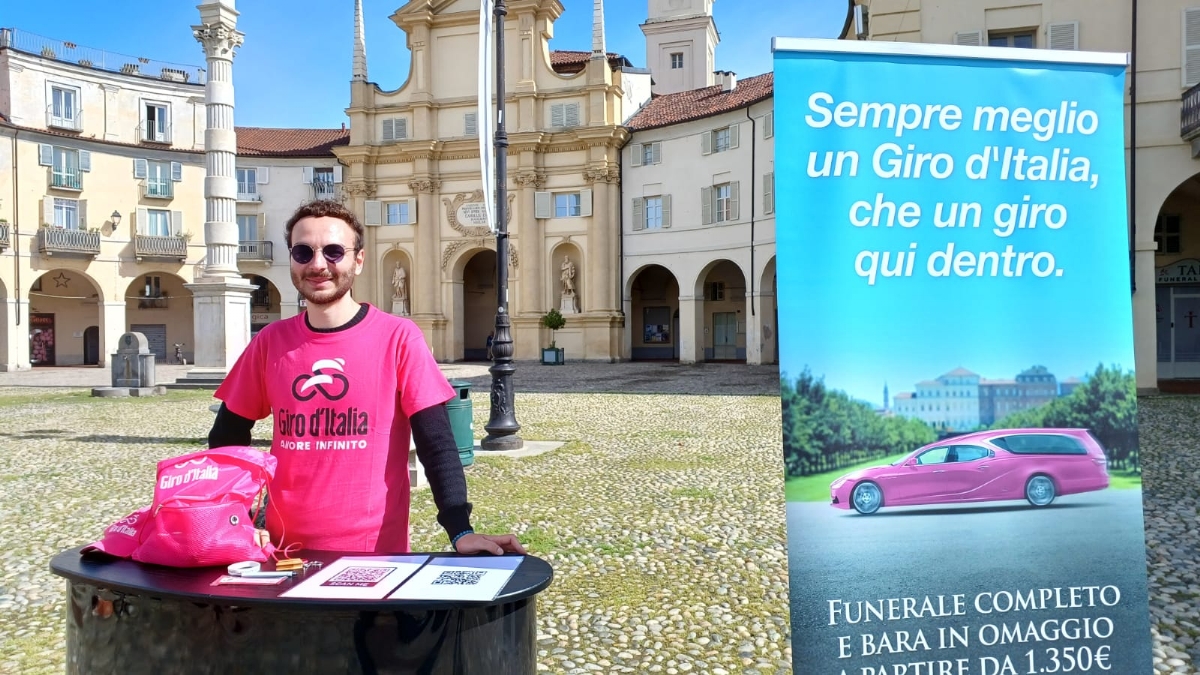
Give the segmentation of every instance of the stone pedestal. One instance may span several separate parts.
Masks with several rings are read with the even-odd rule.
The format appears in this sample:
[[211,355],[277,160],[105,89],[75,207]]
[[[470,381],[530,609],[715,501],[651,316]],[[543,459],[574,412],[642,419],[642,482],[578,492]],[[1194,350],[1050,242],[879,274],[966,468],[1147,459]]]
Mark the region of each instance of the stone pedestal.
[[393,298],[392,303],[391,314],[399,316],[409,316],[408,303],[407,299],[401,299]]
[[196,367],[189,372],[186,379],[223,379],[250,342],[250,315],[251,293],[257,287],[245,281],[225,279],[203,281],[184,285],[193,295],[195,344],[194,362]]
[[559,310],[561,314],[565,315],[578,313],[578,308],[576,294],[572,291],[564,291],[561,297],[560,308]]

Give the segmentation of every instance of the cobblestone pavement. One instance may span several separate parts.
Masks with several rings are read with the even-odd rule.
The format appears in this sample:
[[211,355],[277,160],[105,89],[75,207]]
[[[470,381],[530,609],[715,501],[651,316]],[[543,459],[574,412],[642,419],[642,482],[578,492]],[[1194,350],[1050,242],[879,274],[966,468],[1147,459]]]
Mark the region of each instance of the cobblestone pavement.
[[[518,364],[517,412],[524,438],[569,440],[565,447],[538,457],[511,459],[479,455],[467,472],[479,530],[516,532],[529,549],[554,564],[556,580],[539,598],[539,669],[550,673],[740,673],[755,675],[790,673],[786,536],[778,441],[779,405],[773,394],[778,375],[771,367],[571,364],[562,367]],[[0,593],[0,673],[61,673],[65,668],[61,580],[48,572],[47,561],[53,554],[96,537],[110,523],[150,500],[155,460],[198,448],[211,423],[210,392],[177,392],[145,399],[96,399],[80,388],[105,383],[101,369],[59,369],[0,375]],[[1200,398],[1150,397],[1141,401],[1147,533],[1156,672],[1196,673],[1200,648]],[[414,493],[414,548],[445,550],[428,489]],[[482,363],[445,366],[448,377],[471,379],[476,432],[487,420],[487,371]],[[258,424],[254,437],[265,441],[270,425]]]

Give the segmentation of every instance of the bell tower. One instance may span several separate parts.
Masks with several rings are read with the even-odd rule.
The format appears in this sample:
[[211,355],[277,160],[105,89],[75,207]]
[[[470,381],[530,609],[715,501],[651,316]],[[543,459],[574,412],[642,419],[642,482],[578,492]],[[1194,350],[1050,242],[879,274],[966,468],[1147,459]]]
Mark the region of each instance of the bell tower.
[[719,40],[712,12],[714,0],[648,0],[648,18],[640,27],[646,39],[646,64],[651,71],[654,83],[652,89],[653,94],[667,94],[715,85],[715,51]]

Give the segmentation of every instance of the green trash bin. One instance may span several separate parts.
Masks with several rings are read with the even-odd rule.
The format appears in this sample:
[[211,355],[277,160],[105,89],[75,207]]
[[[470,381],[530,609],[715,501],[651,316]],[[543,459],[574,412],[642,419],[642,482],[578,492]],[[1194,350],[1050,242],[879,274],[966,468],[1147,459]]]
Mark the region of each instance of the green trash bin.
[[458,380],[450,380],[449,383],[455,391],[455,397],[446,403],[447,410],[455,441],[463,467],[473,464],[474,458],[473,408],[469,393],[470,382]]

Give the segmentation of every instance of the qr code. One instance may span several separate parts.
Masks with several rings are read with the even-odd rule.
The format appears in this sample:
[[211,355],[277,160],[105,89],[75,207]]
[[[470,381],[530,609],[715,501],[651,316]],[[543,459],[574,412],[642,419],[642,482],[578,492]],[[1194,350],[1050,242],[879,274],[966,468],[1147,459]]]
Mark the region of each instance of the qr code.
[[394,568],[386,567],[352,566],[343,570],[324,582],[322,586],[355,587],[371,587],[377,585],[393,572]]
[[476,585],[486,573],[486,571],[466,571],[452,570],[442,572],[432,581],[432,585]]

